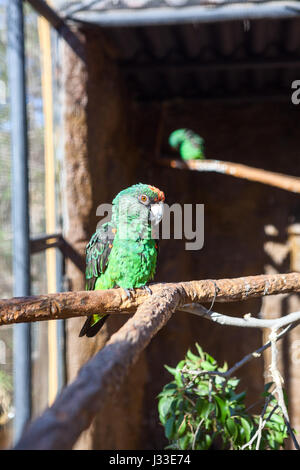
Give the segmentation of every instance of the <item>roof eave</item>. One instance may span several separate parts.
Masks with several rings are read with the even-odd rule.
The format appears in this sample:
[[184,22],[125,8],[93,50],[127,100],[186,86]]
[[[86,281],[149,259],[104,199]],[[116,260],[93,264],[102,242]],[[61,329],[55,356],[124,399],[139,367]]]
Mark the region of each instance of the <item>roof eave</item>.
[[288,1],[273,1],[261,3],[251,3],[229,4],[185,7],[181,8],[153,8],[134,10],[124,9],[109,11],[83,10],[65,17],[69,21],[98,25],[102,27],[134,27],[141,26],[183,24],[192,23],[210,23],[240,20],[279,19],[300,17],[300,6],[298,1],[294,0]]

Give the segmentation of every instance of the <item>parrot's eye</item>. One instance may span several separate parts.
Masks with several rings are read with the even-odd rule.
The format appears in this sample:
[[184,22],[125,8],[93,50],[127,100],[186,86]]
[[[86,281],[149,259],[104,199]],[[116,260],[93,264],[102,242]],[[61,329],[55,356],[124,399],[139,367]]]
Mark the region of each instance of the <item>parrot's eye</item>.
[[149,199],[147,195],[143,194],[144,195],[140,195],[139,198],[140,202],[144,204],[148,204],[149,203]]

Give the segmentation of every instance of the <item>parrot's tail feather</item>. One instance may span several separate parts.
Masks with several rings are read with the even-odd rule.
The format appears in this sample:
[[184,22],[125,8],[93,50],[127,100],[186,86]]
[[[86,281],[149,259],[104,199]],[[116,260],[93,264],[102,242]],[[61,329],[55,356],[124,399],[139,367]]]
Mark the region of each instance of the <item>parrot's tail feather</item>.
[[105,314],[100,320],[95,323],[93,319],[93,315],[89,316],[85,322],[79,334],[79,338],[85,335],[88,337],[92,337],[95,336],[104,324],[107,319],[109,315]]

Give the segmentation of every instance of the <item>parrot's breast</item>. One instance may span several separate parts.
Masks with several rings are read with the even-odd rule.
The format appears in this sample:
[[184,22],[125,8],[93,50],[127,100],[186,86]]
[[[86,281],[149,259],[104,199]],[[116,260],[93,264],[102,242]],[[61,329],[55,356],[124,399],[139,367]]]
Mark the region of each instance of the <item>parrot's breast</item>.
[[142,287],[150,280],[154,277],[157,259],[156,240],[150,239],[136,241],[132,240],[123,240],[115,239],[108,261],[108,265],[105,273],[100,276],[95,285],[95,289],[105,289],[117,286],[128,289]]

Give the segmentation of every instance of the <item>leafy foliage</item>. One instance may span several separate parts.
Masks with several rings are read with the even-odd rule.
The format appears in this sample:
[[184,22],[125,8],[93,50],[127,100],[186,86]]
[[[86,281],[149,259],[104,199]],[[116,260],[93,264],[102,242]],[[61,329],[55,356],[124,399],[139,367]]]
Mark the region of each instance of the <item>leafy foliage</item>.
[[270,391],[272,383],[267,384],[263,394],[265,405],[262,411],[263,416],[252,415],[248,413],[244,402],[246,395],[245,391],[238,393],[239,378],[224,376],[228,369],[227,364],[220,368],[215,359],[196,344],[198,355],[193,354],[189,349],[184,360],[180,361],[176,368],[165,366],[168,371],[174,376],[174,380],[167,384],[159,395],[158,409],[160,421],[164,427],[166,437],[170,443],[166,448],[187,450],[227,449],[236,450],[241,449],[257,434],[247,449],[255,450],[258,436],[257,430],[260,420],[266,421],[260,435],[259,450],[272,449],[278,449],[284,446],[284,441],[287,437],[287,429],[280,409],[275,398]]

